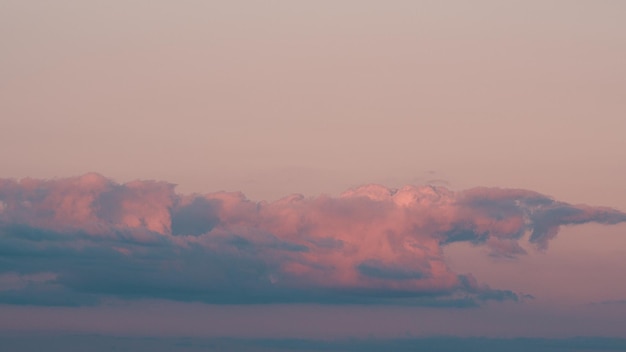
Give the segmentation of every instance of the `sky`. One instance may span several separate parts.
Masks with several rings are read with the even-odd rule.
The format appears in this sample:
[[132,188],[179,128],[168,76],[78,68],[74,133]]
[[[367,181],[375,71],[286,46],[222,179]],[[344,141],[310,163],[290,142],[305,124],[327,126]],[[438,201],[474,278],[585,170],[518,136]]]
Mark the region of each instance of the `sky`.
[[[44,345],[57,336],[61,345],[75,334],[94,334],[115,345],[117,337],[192,338],[202,346],[216,338],[245,339],[227,343],[255,348],[265,339],[266,349],[297,348],[272,345],[290,339],[394,339],[439,336],[500,338],[570,339],[575,337],[626,338],[626,285],[621,278],[626,267],[626,137],[626,4],[621,1],[368,1],[81,1],[0,1],[0,295],[0,332],[23,350],[33,347],[20,339],[38,332]],[[344,345],[322,346],[308,340],[316,349],[342,349]]]

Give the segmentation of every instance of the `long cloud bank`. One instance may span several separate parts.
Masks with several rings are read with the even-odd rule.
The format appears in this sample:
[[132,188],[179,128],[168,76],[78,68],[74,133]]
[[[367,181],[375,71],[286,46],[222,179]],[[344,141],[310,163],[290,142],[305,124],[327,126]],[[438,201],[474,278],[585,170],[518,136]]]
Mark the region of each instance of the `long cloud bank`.
[[338,197],[321,196],[312,198],[293,195],[274,202],[252,202],[240,193],[221,192],[202,195],[177,195],[171,183],[139,180],[122,185],[95,173],[79,177],[50,180],[24,179],[0,179],[0,303],[56,305],[96,304],[107,297],[136,298],[153,298],[230,304],[311,302],[337,304],[346,303],[407,304],[445,306],[472,306],[484,300],[520,299],[517,294],[478,283],[470,274],[455,273],[446,265],[442,248],[453,242],[468,242],[489,247],[493,255],[513,257],[525,253],[519,242],[528,233],[530,242],[545,249],[561,226],[591,222],[614,224],[626,221],[626,214],[611,208],[567,204],[535,192],[515,189],[479,188],[456,192],[442,187],[418,186],[391,189],[378,185],[368,185],[346,191]]

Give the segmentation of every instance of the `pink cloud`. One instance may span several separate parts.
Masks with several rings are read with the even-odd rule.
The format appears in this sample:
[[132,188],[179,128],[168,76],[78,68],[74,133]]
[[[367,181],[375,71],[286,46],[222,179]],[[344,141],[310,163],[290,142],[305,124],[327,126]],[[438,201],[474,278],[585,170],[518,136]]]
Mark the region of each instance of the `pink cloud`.
[[[400,189],[391,189],[378,185],[367,185],[349,190],[337,197],[292,195],[271,203],[249,201],[243,194],[222,192],[203,195],[178,195],[171,184],[153,181],[140,181],[118,184],[97,174],[88,174],[80,177],[52,180],[0,180],[0,207],[1,240],[6,242],[8,250],[25,251],[32,260],[28,266],[25,259],[10,259],[12,270],[57,270],[54,284],[80,294],[137,295],[222,302],[228,294],[235,302],[256,298],[262,301],[312,300],[317,301],[401,297],[410,301],[418,297],[466,298],[471,297],[515,297],[505,291],[493,291],[470,276],[453,272],[444,261],[443,246],[461,241],[488,246],[495,255],[514,257],[525,253],[518,241],[529,232],[531,242],[544,249],[561,226],[593,222],[611,224],[626,221],[626,214],[610,208],[566,204],[532,191],[510,189],[480,188],[457,192],[435,186],[406,186]],[[92,266],[93,273],[59,264],[64,260],[44,259],[45,255],[55,251],[65,251],[70,259],[76,257]],[[117,276],[101,264],[128,271]],[[86,252],[93,253],[93,258],[83,257]],[[106,258],[106,263],[97,261],[99,257]]]

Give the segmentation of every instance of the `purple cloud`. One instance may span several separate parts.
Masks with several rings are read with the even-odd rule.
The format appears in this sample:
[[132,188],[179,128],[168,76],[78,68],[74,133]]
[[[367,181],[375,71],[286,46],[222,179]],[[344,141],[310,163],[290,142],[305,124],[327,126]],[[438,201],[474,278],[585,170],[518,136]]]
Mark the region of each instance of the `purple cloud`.
[[453,242],[468,242],[489,247],[494,255],[512,257],[526,253],[519,243],[526,233],[539,248],[546,248],[561,226],[592,222],[612,224],[626,221],[626,214],[615,209],[563,203],[532,191],[511,189],[479,188],[456,192],[443,187],[414,186],[392,189],[377,185],[368,185],[346,191],[338,197],[292,195],[271,203],[250,201],[241,193],[215,193],[203,195],[182,195],[175,193],[173,185],[164,182],[140,181],[120,184],[97,174],[88,174],[80,177],[51,180],[0,180],[0,301],[18,304],[90,304],[105,296],[193,300],[216,303],[316,302],[329,303],[375,303],[468,306],[487,299],[518,299],[517,294],[478,283],[471,275],[454,273],[445,262],[443,247]]

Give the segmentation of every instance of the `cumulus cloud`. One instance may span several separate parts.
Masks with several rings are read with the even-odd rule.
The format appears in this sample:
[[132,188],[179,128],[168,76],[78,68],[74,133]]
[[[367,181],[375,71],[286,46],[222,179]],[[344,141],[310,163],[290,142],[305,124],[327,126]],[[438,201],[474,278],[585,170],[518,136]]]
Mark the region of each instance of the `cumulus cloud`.
[[530,242],[544,250],[561,226],[595,222],[612,225],[626,220],[626,214],[615,209],[563,203],[536,192],[514,189],[480,188],[457,192],[439,186],[407,186],[400,189],[391,189],[378,185],[368,185],[349,190],[337,197],[292,195],[271,203],[249,201],[243,194],[222,192],[200,195],[175,194],[174,185],[163,182],[141,181],[119,184],[98,174],[88,174],[80,177],[52,180],[0,179],[0,302],[32,304],[79,304],[110,296],[129,298],[160,298],[221,303],[313,302],[330,303],[380,303],[467,306],[488,299],[519,299],[511,291],[491,289],[468,274],[454,273],[445,262],[443,248],[450,243],[465,242],[487,246],[496,255],[512,257],[526,253],[518,242],[528,233]]

